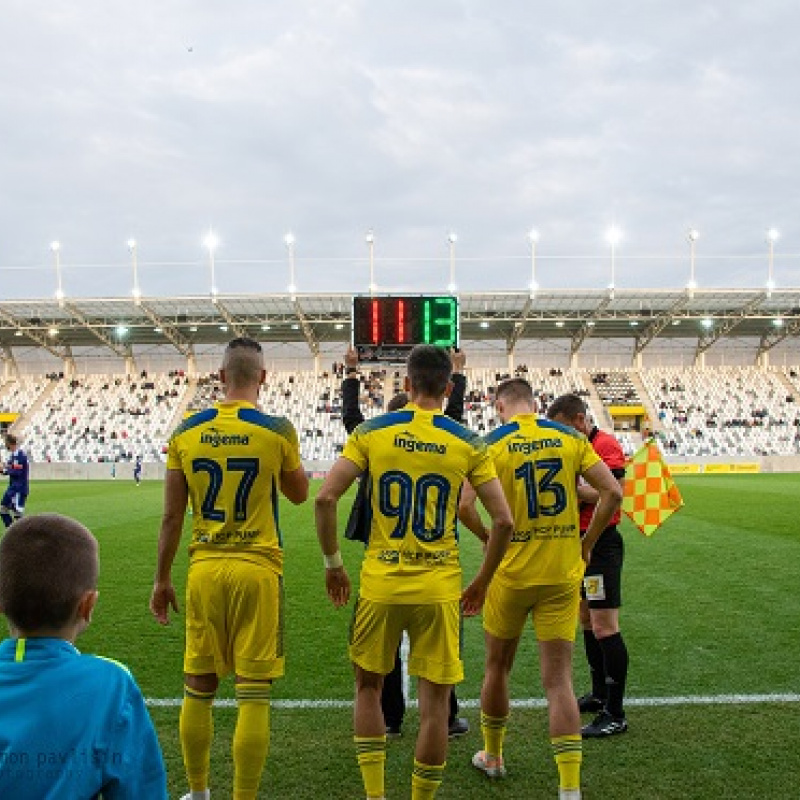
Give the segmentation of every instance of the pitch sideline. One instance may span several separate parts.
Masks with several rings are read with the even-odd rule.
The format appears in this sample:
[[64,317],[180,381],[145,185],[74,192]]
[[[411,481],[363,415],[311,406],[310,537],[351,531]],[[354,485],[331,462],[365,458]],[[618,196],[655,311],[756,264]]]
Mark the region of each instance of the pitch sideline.
[[[800,702],[800,693],[774,693],[772,694],[743,694],[691,695],[664,697],[636,698],[625,698],[626,707],[682,706],[691,705],[726,705]],[[285,709],[347,709],[353,707],[353,700],[318,699],[282,700],[278,699],[271,702],[272,708]],[[534,709],[546,707],[545,700],[540,698],[510,700],[512,708]],[[147,706],[155,708],[162,707],[180,707],[183,698],[145,698]],[[236,708],[236,701],[232,699],[219,699],[214,702],[215,707],[228,708]],[[478,708],[480,703],[479,699],[459,700],[459,706],[463,708]],[[412,707],[417,705],[415,700],[411,700],[406,704]]]

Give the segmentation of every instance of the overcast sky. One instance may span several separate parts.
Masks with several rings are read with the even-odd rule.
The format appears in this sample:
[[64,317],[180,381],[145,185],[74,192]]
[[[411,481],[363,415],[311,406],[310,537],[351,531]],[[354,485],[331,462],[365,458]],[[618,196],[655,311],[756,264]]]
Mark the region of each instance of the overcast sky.
[[285,232],[296,235],[296,283],[301,291],[364,291],[368,285],[367,229],[374,228],[376,281],[382,289],[442,290],[449,281],[448,231],[455,231],[456,284],[465,291],[524,288],[532,276],[527,231],[538,230],[537,277],[542,288],[603,287],[610,279],[610,250],[604,232],[615,223],[623,233],[615,261],[618,287],[681,287],[689,279],[688,227],[697,227],[697,279],[701,286],[758,286],[767,278],[766,228],[778,228],[774,277],[781,286],[800,286],[800,44],[800,4],[795,0],[656,1],[652,0],[235,0],[69,0],[4,0],[0,33],[0,297],[51,297],[56,285],[50,241],[60,240],[64,289],[69,295],[109,296],[129,293],[133,282],[126,240],[135,236],[144,294],[207,294],[211,273],[201,240],[210,226],[217,233],[216,282],[221,292],[283,292],[290,281]]

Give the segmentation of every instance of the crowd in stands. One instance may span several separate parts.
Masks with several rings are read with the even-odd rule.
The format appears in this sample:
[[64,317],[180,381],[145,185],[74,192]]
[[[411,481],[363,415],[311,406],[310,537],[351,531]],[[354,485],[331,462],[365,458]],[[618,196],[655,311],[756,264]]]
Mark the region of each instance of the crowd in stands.
[[[465,425],[483,435],[498,425],[493,406],[495,387],[508,377],[521,376],[532,382],[541,415],[556,396],[570,391],[589,399],[592,384],[605,405],[642,404],[646,398],[659,417],[652,424],[666,454],[690,457],[784,455],[800,453],[800,369],[766,370],[753,367],[687,368],[652,368],[638,371],[648,396],[641,398],[628,371],[584,371],[575,369],[535,368],[520,363],[512,373],[496,369],[466,368]],[[74,462],[133,461],[138,454],[146,462],[163,461],[167,439],[184,409],[199,410],[220,399],[223,393],[216,374],[190,379],[182,369],[162,374],[65,376],[62,372],[10,380],[0,387],[0,412],[26,414],[22,434],[31,461]],[[259,398],[265,412],[290,417],[298,432],[303,458],[308,461],[331,461],[340,453],[347,435],[341,420],[341,381],[344,365],[337,361],[328,372],[269,372]],[[401,368],[364,368],[361,372],[361,406],[367,418],[383,412],[386,401],[404,388]],[[638,447],[638,436],[631,430],[617,433],[629,455]]]

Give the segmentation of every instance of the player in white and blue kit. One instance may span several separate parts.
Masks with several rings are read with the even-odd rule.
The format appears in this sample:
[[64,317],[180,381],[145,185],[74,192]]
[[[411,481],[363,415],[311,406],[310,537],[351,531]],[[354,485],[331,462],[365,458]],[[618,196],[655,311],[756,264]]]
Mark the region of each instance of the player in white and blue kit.
[[25,504],[29,491],[29,463],[26,453],[19,447],[18,438],[9,432],[5,437],[6,448],[10,451],[10,455],[3,468],[3,474],[9,475],[9,483],[0,503],[0,516],[7,528],[16,520],[24,515]]
[[53,514],[32,515],[12,525],[0,542],[0,609],[8,620],[12,637],[0,643],[0,797],[16,800],[41,800],[45,798],[99,798],[106,800],[167,800],[165,769],[156,735],[140,691],[129,671],[123,665],[100,657],[80,654],[73,642],[88,625],[97,599],[97,542],[88,530],[74,520]]

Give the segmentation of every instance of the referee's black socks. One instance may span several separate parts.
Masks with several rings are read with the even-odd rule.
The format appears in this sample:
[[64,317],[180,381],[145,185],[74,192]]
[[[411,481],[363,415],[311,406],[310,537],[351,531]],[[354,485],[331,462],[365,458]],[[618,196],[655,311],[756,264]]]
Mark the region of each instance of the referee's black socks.
[[602,653],[605,674],[606,690],[606,708],[611,715],[616,718],[621,718],[625,716],[623,704],[629,659],[628,652],[621,633],[618,632],[610,636],[600,639],[598,643]]

